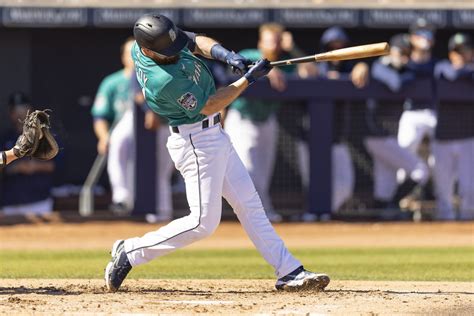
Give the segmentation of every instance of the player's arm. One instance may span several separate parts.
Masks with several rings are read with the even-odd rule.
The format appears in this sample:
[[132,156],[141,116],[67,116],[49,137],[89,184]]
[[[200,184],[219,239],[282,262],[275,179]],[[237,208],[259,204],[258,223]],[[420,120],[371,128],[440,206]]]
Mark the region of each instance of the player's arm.
[[193,52],[202,56],[206,58],[217,60],[232,66],[234,73],[239,75],[243,75],[247,71],[248,67],[252,62],[246,58],[225,48],[215,40],[206,36],[200,35],[195,35],[194,39],[192,39],[189,34],[191,41],[195,40],[194,41],[195,45]]
[[0,170],[4,168],[3,167],[7,165],[18,158],[14,153],[13,149],[11,149],[9,150],[0,152]]
[[209,96],[208,100],[200,112],[202,114],[206,115],[210,115],[221,111],[233,102],[250,84],[254,83],[257,79],[267,75],[272,68],[269,64],[268,60],[263,59],[259,61],[241,78],[234,82],[228,86],[220,89],[213,95]]
[[98,139],[97,149],[98,149],[99,154],[105,154],[107,150],[107,146],[109,139],[109,124],[107,120],[100,118],[95,118],[94,121],[93,125],[94,131]]

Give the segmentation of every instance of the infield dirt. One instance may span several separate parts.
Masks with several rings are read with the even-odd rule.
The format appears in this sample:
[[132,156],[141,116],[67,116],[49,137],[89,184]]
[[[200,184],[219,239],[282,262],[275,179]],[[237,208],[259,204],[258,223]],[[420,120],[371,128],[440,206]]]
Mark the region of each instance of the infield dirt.
[[[0,314],[29,314],[42,315],[65,314],[77,315],[92,314],[222,314],[226,315],[243,314],[275,314],[279,315],[336,314],[390,315],[395,314],[430,314],[471,315],[474,308],[474,287],[472,282],[398,282],[376,281],[345,281],[333,280],[325,292],[313,293],[281,293],[274,290],[274,280],[127,280],[122,292],[106,294],[102,280],[0,279]],[[277,225],[277,229],[289,247],[344,247],[473,246],[473,223],[429,224],[337,224],[303,224]],[[94,222],[85,224],[73,224],[61,223],[0,227],[0,249],[102,249],[106,251],[114,240],[120,237],[137,236],[156,228],[147,224],[121,222],[107,223]],[[193,246],[197,248],[243,248],[252,246],[238,224],[224,222],[214,236]]]

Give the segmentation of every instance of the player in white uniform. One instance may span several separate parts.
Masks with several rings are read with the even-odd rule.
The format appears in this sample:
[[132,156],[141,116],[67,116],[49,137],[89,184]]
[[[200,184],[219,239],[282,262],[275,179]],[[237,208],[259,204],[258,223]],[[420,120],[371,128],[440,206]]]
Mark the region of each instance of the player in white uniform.
[[[432,139],[437,120],[434,108],[434,100],[426,102],[419,102],[415,100],[407,99],[404,105],[405,110],[400,118],[398,136],[398,141],[401,147],[406,148],[415,154],[425,136]],[[412,47],[410,58],[407,68],[415,73],[416,78],[432,78],[434,67],[436,61],[432,56],[432,49],[434,45],[434,31],[433,27],[429,25],[425,19],[419,19],[410,29],[410,40]]]
[[[134,39],[129,37],[121,48],[121,57],[124,68],[106,77],[101,83],[92,110],[94,121],[94,129],[98,138],[98,153],[103,154],[108,153],[107,169],[112,189],[112,210],[119,214],[126,214],[132,209],[134,197],[134,148],[135,144],[134,137],[134,114],[133,103],[140,105],[144,102],[143,96],[136,98],[133,81],[136,81],[134,71],[134,65],[131,55],[131,49]],[[156,213],[146,217],[149,222],[169,221],[172,217],[172,199],[171,184],[172,162],[166,149],[166,139],[170,134],[167,123],[162,124],[158,129],[153,126],[156,115],[150,112],[145,115],[145,127],[149,129],[155,129],[157,134],[157,198]]]
[[[374,187],[374,208],[382,210],[380,216],[384,219],[403,219],[407,213],[400,213],[399,206],[400,200],[413,190],[416,185],[425,185],[429,178],[429,170],[427,164],[413,152],[399,145],[396,138],[398,121],[402,111],[402,104],[392,104],[385,102],[378,102],[371,100],[367,102],[366,119],[369,134],[364,141],[368,151],[372,157],[374,165],[373,169]],[[383,83],[393,92],[397,92],[414,81],[416,75],[406,67],[410,54],[410,44],[408,34],[397,34],[390,40],[390,55],[379,58],[372,66],[372,78]],[[397,173],[399,169],[404,170],[409,176],[402,185],[398,186]]]
[[[229,51],[210,38],[184,32],[177,28],[171,20],[161,15],[144,15],[135,23],[134,35],[137,42],[132,49],[138,79],[142,87],[148,104],[153,111],[168,119],[173,133],[168,140],[167,146],[175,165],[185,180],[187,197],[190,210],[189,215],[175,220],[157,230],[138,237],[116,241],[112,248],[112,259],[105,271],[106,286],[111,291],[117,291],[132,268],[195,242],[212,234],[219,224],[222,210],[222,196],[228,201],[251,240],[267,262],[272,265],[278,278],[276,288],[281,290],[324,289],[330,281],[326,274],[316,274],[305,270],[299,261],[292,256],[269,222],[255,188],[247,171],[233,148],[229,137],[221,127],[219,113],[240,95],[249,85],[272,70],[267,60],[260,60],[248,70],[249,61],[239,55]],[[221,61],[233,66],[245,75],[230,85],[216,91],[212,75],[203,61],[193,55],[195,53]]]
[[133,39],[129,39],[121,46],[121,58],[124,68],[106,77],[102,82],[99,88],[91,111],[94,119],[94,130],[98,139],[97,149],[99,153],[103,155],[108,154],[107,168],[112,190],[112,195],[113,210],[118,213],[125,214],[129,212],[133,206],[133,162],[134,148],[133,139],[134,131],[133,100],[130,91],[130,79],[134,72],[134,66],[133,61],[130,56]]
[[[269,193],[277,150],[278,134],[279,130],[276,113],[283,102],[268,100],[253,100],[245,98],[238,98],[231,106],[226,116],[225,129],[231,138],[234,148],[247,169],[257,190],[269,219],[273,222],[282,222],[282,216],[275,212]],[[284,28],[280,24],[270,23],[260,26],[259,33],[258,49],[246,49],[240,52],[241,55],[253,61],[263,58],[273,61],[291,58],[289,54],[283,51],[281,45]],[[274,68],[267,76],[273,89],[281,92],[286,89],[285,73],[295,72],[297,66],[287,66],[281,69]]]
[[[434,177],[434,184],[437,201],[437,210],[435,218],[439,220],[474,220],[474,104],[470,102],[448,102],[440,100],[438,106],[438,120],[433,147],[433,154],[435,158]],[[449,60],[440,61],[435,67],[435,78],[440,79],[469,83],[474,90],[474,45],[472,39],[466,34],[458,33],[451,37],[449,44]],[[459,215],[455,211],[453,200],[454,191],[456,182],[458,183],[459,207]]]

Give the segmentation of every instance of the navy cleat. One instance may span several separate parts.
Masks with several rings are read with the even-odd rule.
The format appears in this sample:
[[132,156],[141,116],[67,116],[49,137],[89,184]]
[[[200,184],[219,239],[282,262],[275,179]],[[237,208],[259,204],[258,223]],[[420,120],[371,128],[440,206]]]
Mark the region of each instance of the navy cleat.
[[329,276],[325,274],[318,274],[305,270],[303,266],[301,266],[289,274],[277,280],[276,284],[275,286],[277,290],[290,291],[300,291],[309,290],[322,291],[329,284],[330,280]]
[[105,280],[107,289],[111,292],[116,292],[120,287],[125,278],[132,268],[132,267],[127,257],[124,247],[124,240],[117,240],[114,244],[111,251],[112,259],[108,264],[105,270]]

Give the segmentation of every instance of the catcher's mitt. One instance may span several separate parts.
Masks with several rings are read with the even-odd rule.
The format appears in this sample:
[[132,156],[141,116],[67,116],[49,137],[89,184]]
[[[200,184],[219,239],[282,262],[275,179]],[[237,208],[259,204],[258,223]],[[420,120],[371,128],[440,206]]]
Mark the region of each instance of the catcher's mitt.
[[30,156],[42,160],[49,160],[55,157],[59,151],[58,144],[51,133],[49,115],[46,110],[43,111],[37,110],[28,114],[23,122],[23,132],[19,137],[13,149],[15,155],[19,158]]

